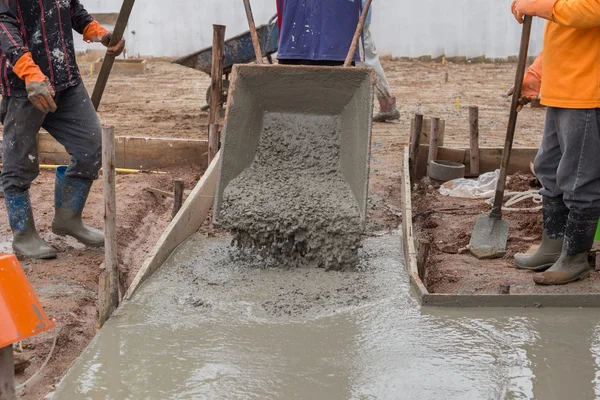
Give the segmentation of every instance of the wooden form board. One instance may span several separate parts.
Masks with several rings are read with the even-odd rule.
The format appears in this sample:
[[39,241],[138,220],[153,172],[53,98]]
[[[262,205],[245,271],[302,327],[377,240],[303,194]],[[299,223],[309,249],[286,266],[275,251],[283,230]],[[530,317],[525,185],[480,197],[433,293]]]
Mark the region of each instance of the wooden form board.
[[[431,125],[431,118],[424,117],[423,122],[423,126],[422,131],[420,137],[420,143],[423,144],[428,145],[430,141]],[[438,146],[444,146],[445,130],[445,120],[440,119],[439,128]],[[411,128],[410,132],[413,132],[415,123],[414,117],[411,121]]]
[[217,182],[218,174],[218,168],[221,152],[219,152],[213,160],[203,176],[199,182],[190,194],[178,213],[169,225],[144,263],[124,297],[125,300],[129,300],[138,288],[160,268],[176,248],[198,231],[201,225],[205,222],[209,212],[213,205]]
[[[112,73],[122,75],[139,75],[145,73],[147,69],[147,61],[142,59],[115,59],[111,72]],[[91,73],[94,75],[99,74],[103,63],[103,57],[95,61],[91,66]]]
[[[513,148],[508,173],[511,174],[518,172],[530,172],[530,163],[534,160],[538,150],[537,148]],[[482,147],[480,150],[480,173],[492,172],[500,168],[503,148],[490,148]],[[466,166],[466,171],[470,171],[470,149],[461,149],[457,148],[439,147],[437,159],[461,163]],[[417,177],[422,177],[426,175],[427,167],[427,158],[429,151],[429,145],[421,145],[419,150],[418,161]]]
[[[124,137],[115,137],[116,153],[116,168],[151,170],[172,166],[191,164],[206,167],[207,163],[208,142],[204,140],[195,140],[160,138]],[[38,153],[41,164],[67,165],[71,158],[62,145],[55,140],[52,136],[46,133],[39,133],[38,138]]]
[[[600,307],[600,295],[596,294],[558,295],[551,294],[547,295],[472,295],[440,294],[430,293],[419,276],[417,265],[417,252],[415,238],[413,231],[411,191],[412,191],[409,175],[409,147],[404,148],[401,180],[402,206],[403,220],[402,224],[403,248],[406,268],[413,290],[422,306],[441,307],[475,308],[490,307],[534,307],[577,308],[595,308]],[[518,152],[526,153],[532,149],[514,149]]]

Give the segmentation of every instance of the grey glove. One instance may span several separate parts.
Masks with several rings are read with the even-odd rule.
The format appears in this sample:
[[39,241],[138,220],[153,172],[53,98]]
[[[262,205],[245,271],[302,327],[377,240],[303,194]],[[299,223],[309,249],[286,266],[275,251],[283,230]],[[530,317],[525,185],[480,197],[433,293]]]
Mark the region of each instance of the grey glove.
[[125,48],[125,40],[123,39],[118,42],[115,46],[111,47],[108,46],[110,46],[110,42],[112,38],[112,32],[108,32],[102,37],[101,42],[104,46],[108,48],[107,50],[107,54],[113,57],[117,57],[122,54]]
[[26,85],[26,89],[28,94],[28,97],[32,104],[39,110],[45,114],[57,111],[57,106],[54,100],[55,92],[47,78],[45,81],[41,82],[33,81]]

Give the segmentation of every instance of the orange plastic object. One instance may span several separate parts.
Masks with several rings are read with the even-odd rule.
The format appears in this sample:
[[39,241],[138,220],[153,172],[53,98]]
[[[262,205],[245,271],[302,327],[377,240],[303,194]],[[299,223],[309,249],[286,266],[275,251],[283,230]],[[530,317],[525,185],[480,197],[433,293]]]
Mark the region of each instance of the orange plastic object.
[[56,323],[47,317],[15,256],[11,254],[0,254],[0,348],[2,348],[50,329],[54,327]]

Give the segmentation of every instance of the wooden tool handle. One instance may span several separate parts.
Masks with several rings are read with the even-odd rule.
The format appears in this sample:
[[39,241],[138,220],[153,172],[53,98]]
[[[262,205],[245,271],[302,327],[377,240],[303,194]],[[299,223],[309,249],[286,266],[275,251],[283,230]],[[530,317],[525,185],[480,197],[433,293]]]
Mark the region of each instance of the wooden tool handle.
[[249,27],[256,58],[256,64],[263,64],[263,57],[259,39],[255,24],[251,7],[250,0],[243,0],[244,2],[245,9]]
[[[102,97],[114,63],[115,57],[105,54],[104,58],[91,99],[95,109],[98,110]],[[112,47],[118,44],[123,38],[135,0],[124,0],[113,32],[109,47]]]
[[532,26],[532,17],[525,16],[523,25],[519,56],[511,107],[506,139],[502,157],[501,169],[494,202],[490,217],[496,219],[502,219],[502,208],[508,169],[516,128],[518,113],[519,102],[522,92],[522,87],[526,70],[528,53]]
[[369,12],[372,0],[366,0],[365,6],[363,10],[355,33],[351,44],[349,52],[344,63],[344,67],[350,67],[358,46],[359,40],[364,29],[364,25]]

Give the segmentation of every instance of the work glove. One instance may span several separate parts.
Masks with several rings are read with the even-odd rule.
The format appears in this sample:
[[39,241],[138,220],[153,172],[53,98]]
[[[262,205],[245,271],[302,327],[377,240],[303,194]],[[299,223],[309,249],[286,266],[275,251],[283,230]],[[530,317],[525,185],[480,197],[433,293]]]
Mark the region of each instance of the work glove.
[[512,4],[512,12],[516,19],[521,25],[524,21],[524,15],[543,18],[552,21],[553,19],[553,9],[557,0],[515,0]]
[[45,114],[57,111],[57,106],[54,100],[55,92],[51,85],[49,80],[35,63],[30,52],[27,52],[19,59],[13,68],[13,70],[18,77],[25,81],[28,97],[32,104],[39,110]]
[[100,25],[97,21],[92,21],[84,30],[84,40],[90,43],[94,42],[101,43],[107,48],[107,53],[109,56],[116,57],[122,54],[125,48],[125,40],[121,39],[115,46],[110,47],[110,42],[112,38],[112,32],[107,30]]
[[[542,82],[542,54],[540,54],[525,74],[522,88],[521,97],[519,100],[519,105],[517,109],[517,112],[521,111],[525,105],[529,104],[533,100],[539,98]],[[508,96],[512,96],[514,93],[514,87],[508,91]]]

